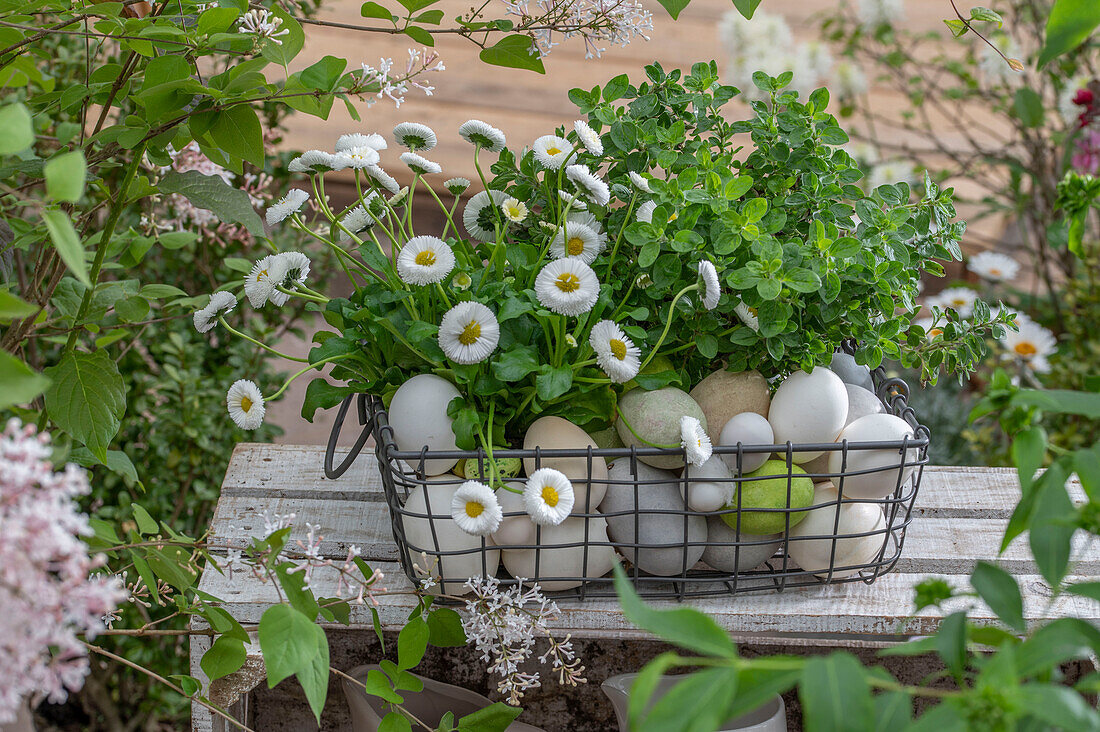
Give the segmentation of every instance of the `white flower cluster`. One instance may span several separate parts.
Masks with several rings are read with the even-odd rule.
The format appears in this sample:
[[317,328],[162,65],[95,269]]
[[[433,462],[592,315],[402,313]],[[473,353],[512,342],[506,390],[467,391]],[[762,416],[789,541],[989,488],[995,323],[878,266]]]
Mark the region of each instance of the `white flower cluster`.
[[278,45],[282,45],[280,38],[289,34],[289,29],[281,29],[282,19],[274,15],[268,9],[259,8],[249,10],[242,15],[239,21],[239,32],[255,35],[259,39],[269,39]]
[[638,0],[535,0],[533,10],[530,0],[503,0],[506,7],[506,14],[521,18],[521,27],[530,26],[529,34],[534,38],[537,51],[540,57],[548,55],[554,46],[579,35],[585,41],[585,58],[600,58],[608,46],[625,46],[638,36],[649,41],[648,33],[653,31],[653,17]]
[[537,659],[544,664],[549,663],[562,685],[576,686],[587,681],[583,676],[585,668],[576,657],[569,636],[558,642],[548,624],[560,614],[556,604],[545,597],[537,584],[524,588],[525,579],[519,577],[515,586],[502,590],[498,578],[477,576],[465,582],[473,597],[465,602],[469,617],[463,620],[463,628],[469,641],[480,654],[490,673],[501,677],[496,689],[506,696],[509,704],[517,706],[527,690],[540,687],[539,673],[527,673],[520,667],[534,656],[534,646],[537,639],[547,638],[550,649]]
[[92,533],[86,517],[80,513],[75,499],[90,490],[85,472],[73,464],[58,473],[52,469],[49,436],[12,419],[0,434],[0,615],[4,620],[4,636],[0,643],[0,665],[5,675],[0,687],[0,724],[12,722],[27,697],[43,696],[52,703],[64,702],[68,692],[80,689],[90,667],[80,636],[90,639],[104,628],[104,618],[114,618],[117,605],[128,597],[118,578],[91,574],[104,564],[102,556],[90,557],[81,537]]
[[724,15],[719,25],[719,38],[728,55],[725,74],[730,83],[738,87],[747,99],[763,99],[766,94],[754,86],[752,77],[755,72],[762,71],[774,77],[788,71],[793,72],[792,87],[804,96],[827,80],[833,61],[827,49],[822,43],[796,43],[790,28],[783,16],[758,10],[750,21],[734,9]]
[[408,49],[408,57],[402,74],[394,74],[394,63],[392,58],[381,58],[377,68],[365,63],[361,65],[362,69],[361,81],[366,84],[379,87],[374,97],[368,97],[366,102],[370,105],[384,98],[392,100],[397,108],[401,106],[411,87],[421,90],[427,97],[433,94],[435,87],[416,80],[420,75],[433,72],[441,72],[446,70],[435,51]]

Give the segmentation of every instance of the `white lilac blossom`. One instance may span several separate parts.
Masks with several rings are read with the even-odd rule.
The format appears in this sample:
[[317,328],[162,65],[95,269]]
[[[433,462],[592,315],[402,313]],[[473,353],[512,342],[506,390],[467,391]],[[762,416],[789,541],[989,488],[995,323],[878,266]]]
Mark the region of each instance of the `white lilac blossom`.
[[526,483],[523,494],[524,508],[536,525],[559,525],[570,515],[574,505],[575,497],[573,486],[566,475],[554,468],[542,468],[533,472]]
[[414,49],[408,49],[408,57],[403,74],[395,73],[393,58],[381,58],[378,69],[368,64],[361,64],[362,72],[361,81],[366,85],[377,85],[378,89],[374,97],[368,97],[367,102],[370,106],[384,98],[389,98],[399,109],[411,87],[422,90],[426,96],[432,96],[435,87],[416,80],[420,75],[446,70],[435,51],[418,51]]
[[911,185],[917,180],[916,170],[912,163],[902,160],[894,160],[880,163],[874,166],[867,178],[867,191],[872,191],[883,185],[904,182]]
[[506,140],[504,133],[500,130],[480,120],[472,119],[460,125],[459,132],[460,136],[472,145],[478,146],[495,153],[503,150]]
[[576,120],[574,123],[574,128],[581,143],[590,154],[595,155],[602,155],[604,150],[601,138],[585,120]]
[[652,217],[657,205],[654,201],[647,201],[638,207],[636,214],[637,221],[645,223],[652,223]]
[[258,386],[250,380],[240,379],[233,383],[227,393],[227,409],[231,418],[240,428],[250,430],[257,429],[262,425],[265,414],[265,408],[264,399]]
[[967,264],[967,268],[982,278],[992,282],[998,282],[1015,279],[1020,266],[1015,260],[1008,256],[997,252],[985,251],[971,257]]
[[648,193],[652,193],[652,190],[647,179],[635,171],[629,171],[629,177],[633,185],[643,192]]
[[437,143],[437,137],[433,130],[429,127],[420,123],[410,122],[404,122],[396,125],[392,130],[397,143],[413,152],[433,150]]
[[488,307],[481,303],[473,301],[465,301],[457,304],[444,314],[439,326],[438,341],[441,348],[448,359],[460,364],[467,365],[481,362],[488,358],[498,344],[500,333],[500,327],[495,315]]
[[549,252],[555,259],[570,258],[577,258],[589,265],[595,260],[602,248],[600,237],[590,226],[574,221],[567,220],[563,228],[557,230],[550,244]]
[[242,15],[239,21],[239,32],[256,35],[259,39],[268,39],[279,45],[283,44],[280,38],[289,34],[289,29],[280,29],[282,22],[281,18],[273,15],[268,9],[250,9]]
[[532,148],[535,159],[542,168],[549,170],[557,170],[573,158],[572,144],[563,138],[556,135],[544,135],[534,141]]
[[708,260],[702,260],[698,266],[698,272],[701,279],[702,285],[701,299],[702,303],[707,310],[713,310],[718,304],[721,292],[718,275],[714,264]]
[[486,664],[488,673],[501,676],[496,690],[505,696],[509,704],[517,706],[527,690],[540,686],[539,675],[521,671],[521,666],[534,656],[534,645],[539,638],[545,637],[548,642],[547,652],[538,658],[541,663],[550,663],[552,674],[557,675],[560,685],[576,686],[587,681],[583,675],[585,668],[576,657],[568,634],[561,642],[554,637],[548,625],[560,614],[557,606],[542,595],[538,584],[523,585],[527,579],[517,578],[516,584],[506,590],[500,589],[500,579],[479,576],[467,580],[466,585],[471,591],[471,598],[466,601],[467,618],[461,622],[468,641]]
[[470,184],[470,180],[462,177],[455,177],[444,181],[444,186],[452,195],[459,196],[469,188]]
[[536,276],[535,289],[538,300],[543,306],[556,313],[569,316],[578,316],[592,309],[598,299],[600,290],[599,282],[595,273],[589,265],[579,258],[565,258],[551,261]]
[[614,383],[624,383],[637,376],[640,366],[640,350],[615,322],[603,319],[592,328],[589,341],[601,368]]
[[832,77],[832,84],[830,88],[839,100],[849,100],[864,95],[868,90],[868,82],[865,73],[857,63],[848,59],[843,59],[835,65]]
[[466,229],[473,238],[483,242],[490,242],[496,239],[495,228],[498,218],[498,208],[507,196],[504,192],[494,190],[477,192],[467,203],[463,213],[463,222]]
[[857,14],[863,27],[867,30],[873,31],[884,25],[892,26],[905,19],[904,0],[859,0]]
[[438,164],[412,152],[401,153],[400,160],[405,164],[415,173],[420,175],[437,174],[442,172],[442,167]]
[[759,322],[757,310],[749,306],[743,302],[740,302],[735,306],[734,311],[742,323],[754,331],[759,331]]
[[949,308],[955,309],[961,317],[969,317],[972,313],[974,303],[977,299],[977,294],[974,290],[964,287],[951,287],[945,289],[938,294],[925,300],[928,306],[937,306],[942,309]]
[[339,137],[333,149],[337,152],[343,152],[353,150],[357,148],[366,147],[372,148],[376,151],[380,151],[388,148],[388,144],[385,138],[381,135],[377,133],[364,134],[360,133],[347,133]]
[[232,293],[224,291],[220,291],[212,294],[206,306],[196,311],[193,315],[194,326],[199,333],[208,333],[216,324],[218,318],[232,311],[237,305],[236,297]]
[[793,75],[791,86],[803,94],[827,82],[828,68],[832,63],[823,44],[799,44],[795,42],[790,27],[782,15],[766,13],[758,10],[751,19],[747,19],[734,9],[725,14],[719,24],[718,32],[721,43],[728,55],[723,74],[730,82],[742,89],[746,99],[752,101],[766,99],[767,93],[757,88],[752,80],[753,73],[761,71],[773,77],[789,71]]
[[514,198],[507,198],[501,205],[502,212],[507,220],[513,223],[519,223],[526,219],[528,212],[526,204]]
[[451,515],[460,529],[468,534],[478,536],[488,536],[498,529],[502,519],[502,510],[496,495],[490,487],[481,482],[470,480],[462,484],[453,496],[451,507]]
[[399,276],[404,283],[422,286],[442,282],[455,266],[455,257],[452,250],[443,240],[433,236],[424,235],[415,237],[407,242],[398,255],[396,265]]
[[587,203],[580,198],[560,189],[558,192],[559,197],[565,202],[572,211],[587,211]]
[[700,466],[712,457],[712,444],[699,419],[685,415],[680,420],[681,434],[681,445],[685,451],[687,463]]
[[326,151],[313,149],[305,151],[299,156],[293,159],[288,165],[287,171],[297,173],[306,173],[323,172],[332,169],[333,163],[333,154]]
[[523,22],[535,25],[536,30],[531,31],[539,57],[544,57],[563,41],[579,35],[585,42],[585,58],[599,58],[609,45],[627,46],[637,36],[649,41],[647,33],[653,30],[652,14],[637,0],[572,0],[565,4],[552,0],[534,0],[535,10],[530,9],[531,0],[504,0],[507,14],[519,17]]
[[49,436],[12,418],[0,434],[0,566],[0,613],[4,620],[4,638],[0,645],[0,666],[4,671],[4,681],[0,685],[0,724],[14,722],[18,710],[31,698],[60,703],[81,687],[90,668],[82,638],[90,640],[104,629],[104,618],[113,618],[118,605],[128,597],[118,577],[96,572],[105,564],[103,555],[90,556],[82,538],[93,533],[75,499],[90,492],[87,474],[72,463],[58,473],[53,469]]
[[276,203],[269,207],[266,212],[266,222],[271,226],[281,222],[293,214],[298,212],[309,199],[309,195],[305,190],[294,188],[289,190],[285,196]]
[[255,263],[245,280],[245,293],[253,308],[261,308],[270,301],[277,306],[283,305],[289,297],[286,293],[282,293],[276,289],[279,284],[283,282],[286,275],[285,260],[279,259],[277,255],[268,255]]
[[580,164],[573,164],[566,167],[566,177],[590,200],[598,205],[603,206],[607,205],[610,199],[610,192],[607,185],[590,171],[587,166]]
[[1007,331],[1001,341],[1002,345],[1015,357],[1024,362],[1031,370],[1042,373],[1050,370],[1048,359],[1055,350],[1057,345],[1055,337],[1051,331],[1028,318],[1017,316],[1018,332]]

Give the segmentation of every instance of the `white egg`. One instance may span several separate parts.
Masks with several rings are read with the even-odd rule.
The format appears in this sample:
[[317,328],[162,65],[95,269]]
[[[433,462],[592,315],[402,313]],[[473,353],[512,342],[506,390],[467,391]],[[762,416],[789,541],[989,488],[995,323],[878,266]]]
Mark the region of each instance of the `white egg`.
[[521,481],[509,481],[508,486],[519,491],[519,494],[504,488],[496,490],[496,495],[501,506],[504,516],[498,530],[492,534],[493,543],[499,546],[508,546],[531,545],[535,543],[536,533],[536,527],[534,523],[526,512],[522,492],[526,485]]
[[680,481],[680,491],[682,496],[687,489],[687,505],[692,511],[708,512],[720,510],[730,502],[733,496],[734,488],[731,471],[719,456],[715,455],[699,466],[689,464],[685,468],[683,476],[686,481]]
[[[836,374],[824,367],[818,367],[808,374],[802,371],[794,372],[783,381],[772,399],[768,420],[772,428],[776,444],[791,443],[830,443],[835,441],[844,427],[848,409],[848,394],[843,382]],[[793,461],[800,464],[807,462],[820,455],[821,451],[794,452]]]
[[[398,388],[391,401],[388,411],[389,423],[393,430],[395,443],[400,451],[419,451],[426,447],[430,450],[457,450],[451,419],[447,414],[447,407],[452,400],[460,395],[456,387],[447,380],[433,374],[420,374],[409,379]],[[425,461],[424,470],[426,475],[437,475],[448,472],[457,463],[456,459],[430,459]],[[419,465],[419,459],[408,462],[415,470]]]
[[[774,444],[775,439],[772,427],[766,418],[755,412],[743,412],[730,418],[722,428],[718,445],[735,447],[739,442],[744,446]],[[771,453],[742,453],[742,472],[746,474],[755,471],[769,459]],[[731,471],[736,474],[738,455],[734,452],[720,455]]]
[[581,585],[583,580],[601,577],[609,573],[617,560],[608,538],[606,521],[602,518],[590,517],[571,517],[557,525],[540,527],[539,549],[513,550],[502,551],[504,566],[513,577],[537,581],[544,591],[551,592],[570,589]]
[[[843,494],[846,498],[882,498],[894,492],[900,480],[904,483],[916,466],[901,468],[902,457],[900,448],[890,449],[849,449],[844,467]],[[906,437],[913,438],[913,428],[904,420],[891,414],[871,414],[860,418],[848,425],[839,436],[838,441],[859,442],[900,442]],[[839,450],[831,453],[829,460],[829,473],[841,473],[844,452]],[[906,449],[905,463],[913,463],[918,459],[919,449]],[[840,477],[831,479],[839,485]],[[856,475],[864,471],[874,471]]]
[[[421,552],[427,553],[432,575],[441,581],[432,591],[460,595],[470,591],[463,586],[468,578],[481,575],[494,576],[499,569],[500,551],[492,548],[492,542],[487,540],[487,548],[482,550],[482,537],[470,535],[460,529],[451,515],[451,501],[463,480],[452,475],[438,477],[454,480],[454,485],[421,485],[413,489],[404,505],[404,510],[415,515],[402,515],[400,522],[404,532],[410,561],[426,569]],[[450,556],[447,552],[462,552]]]
[[[876,561],[886,539],[886,521],[882,510],[877,503],[843,502],[812,509],[800,523],[791,529],[788,552],[791,559],[803,569],[823,577],[827,576],[832,556],[833,578],[844,578],[860,572],[859,566]],[[814,505],[837,501],[837,493],[829,482],[815,486]],[[863,536],[851,536],[867,532],[881,532]]]

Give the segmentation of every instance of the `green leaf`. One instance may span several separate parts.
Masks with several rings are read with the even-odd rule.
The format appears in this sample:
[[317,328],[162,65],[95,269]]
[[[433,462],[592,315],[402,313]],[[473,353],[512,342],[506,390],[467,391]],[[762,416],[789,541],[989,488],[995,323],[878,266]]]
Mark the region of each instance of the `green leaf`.
[[636,676],[631,686],[628,701],[628,710],[629,728],[634,729],[640,729],[643,722],[643,717],[652,705],[653,701],[652,697],[665,671],[677,665],[681,657],[673,651],[663,653],[646,664]]
[[291,571],[296,566],[291,562],[283,562],[275,568],[277,578],[290,605],[312,621],[316,620],[320,611],[319,606],[312,592],[305,585],[304,573]]
[[823,657],[815,657],[808,660],[803,668],[799,688],[799,698],[801,702],[807,732],[822,732],[837,731],[854,732],[871,729],[871,722],[874,718],[873,703],[863,667],[852,654],[840,652]]
[[1032,716],[1060,729],[1080,732],[1100,730],[1100,716],[1081,695],[1068,687],[1056,684],[1032,684],[1023,684],[1018,691],[1019,697],[1023,707]]
[[398,639],[398,665],[400,669],[405,670],[415,668],[421,661],[426,651],[430,635],[430,631],[427,621],[420,617],[410,619],[404,628],[400,631]]
[[529,347],[515,347],[506,351],[491,364],[493,374],[502,381],[507,382],[519,381],[532,372],[538,370],[539,366],[536,349]]
[[361,16],[367,18],[376,18],[394,22],[395,16],[388,10],[376,2],[368,1],[361,6]]
[[126,386],[116,364],[102,349],[93,353],[73,352],[64,357],[57,365],[47,368],[44,373],[52,382],[45,395],[46,410],[52,420],[79,443],[83,443],[100,460],[106,463],[108,446],[118,431],[126,405]]
[[68,215],[59,210],[48,210],[43,213],[43,219],[52,242],[62,260],[78,280],[86,287],[92,287],[84,257],[84,249]]
[[1006,625],[1022,633],[1027,631],[1023,613],[1023,599],[1015,579],[1003,569],[986,562],[978,562],[971,576],[971,584],[985,602]]
[[1048,18],[1045,33],[1045,42],[1037,62],[1037,67],[1041,68],[1055,58],[1077,47],[1089,37],[1100,22],[1100,4],[1092,0],[1056,0]]
[[1100,394],[1075,391],[1071,390],[1053,390],[1023,390],[1014,395],[1012,399],[1012,404],[1018,406],[1033,406],[1050,413],[1079,415],[1092,419],[1100,419]]
[[734,7],[747,19],[751,20],[755,11],[763,0],[733,0]]
[[38,312],[39,308],[36,306],[26,302],[9,292],[5,291],[0,291],[0,322],[9,322],[13,320],[29,317]]
[[5,351],[0,350],[0,411],[14,406],[27,404],[47,389],[51,383],[49,378],[34,371],[21,360]]
[[906,729],[912,718],[912,701],[909,695],[900,691],[888,691],[877,694],[874,698],[875,716],[875,723],[873,729],[877,732],[892,732]]
[[401,5],[408,10],[410,14],[439,2],[439,0],[397,0]]
[[737,692],[738,670],[731,667],[719,667],[694,672],[684,677],[657,701],[638,728],[653,732],[708,732],[719,728],[728,717],[727,709]]
[[966,632],[967,617],[965,612],[959,611],[944,618],[934,638],[934,646],[947,667],[957,678],[961,676],[967,665]]
[[247,656],[244,643],[239,639],[220,635],[203,655],[200,661],[200,666],[211,682],[239,670],[246,660]]
[[736,647],[727,634],[707,615],[689,607],[678,607],[666,610],[653,608],[644,603],[637,594],[620,565],[616,565],[614,583],[625,617],[636,626],[651,633],[668,642],[703,655],[733,658],[737,655]]
[[259,168],[264,168],[265,157],[262,128],[256,112],[248,105],[241,104],[217,113],[209,131],[212,138],[224,152],[248,162]]
[[1016,91],[1014,98],[1014,108],[1016,116],[1024,127],[1035,128],[1042,126],[1044,119],[1044,102],[1038,93],[1029,87],[1022,87]]
[[330,668],[330,654],[326,636],[320,626],[311,624],[315,647],[315,651],[309,663],[296,674],[318,723],[319,723],[328,691]]
[[285,679],[310,666],[318,652],[318,632],[323,637],[323,631],[301,612],[286,604],[278,604],[267,609],[261,617],[258,629],[258,637],[267,673],[268,684],[270,689]]
[[187,697],[193,697],[201,691],[202,685],[199,680],[189,675],[181,674],[173,674],[167,677],[176,682]]
[[504,732],[513,721],[522,713],[522,709],[497,702],[490,706],[459,718],[458,723],[458,731],[463,732]]
[[390,712],[383,718],[376,732],[411,732],[412,728],[411,723],[408,719],[398,712]]
[[335,385],[331,384],[322,377],[317,377],[308,384],[301,411],[302,417],[312,423],[317,409],[328,409],[334,407],[350,394],[354,394],[356,390],[352,387]]
[[545,73],[543,62],[537,52],[537,47],[530,37],[520,34],[513,34],[502,37],[494,46],[482,50],[479,55],[480,59],[487,64],[535,71],[541,74]]
[[159,525],[151,516],[145,508],[136,503],[130,503],[139,532],[143,535],[156,535],[159,531]]
[[679,14],[689,5],[690,0],[658,0],[668,13],[674,20],[678,18]]
[[418,43],[428,47],[434,47],[434,39],[431,33],[423,28],[414,25],[410,25],[403,30],[407,36]]
[[10,155],[25,150],[33,145],[35,138],[32,118],[26,107],[22,104],[17,103],[0,107],[0,155]]
[[277,44],[270,41],[264,42],[261,54],[265,58],[284,67],[289,65],[302,49],[304,45],[305,35],[300,23],[292,17],[281,7],[277,5],[270,8],[271,12],[282,21],[280,28],[290,32],[280,38],[281,43]]
[[1076,511],[1062,482],[1047,479],[1038,482],[1035,507],[1030,526],[1029,541],[1035,561],[1042,575],[1052,586],[1056,586],[1065,575],[1069,561],[1072,537],[1075,532]]
[[55,156],[45,163],[43,170],[46,181],[47,194],[56,201],[75,202],[79,200],[84,191],[87,169],[82,151],[72,151]]
[[251,200],[244,191],[230,186],[219,176],[205,175],[196,171],[189,171],[182,173],[172,171],[160,179],[158,189],[162,194],[177,193],[182,195],[197,207],[211,211],[223,222],[242,224],[252,235],[261,236],[265,234],[263,222],[253,207]]
[[394,692],[392,683],[385,673],[377,669],[371,669],[368,673],[365,683],[365,692],[373,696],[376,696],[392,704],[399,704],[403,702],[403,698]]
[[783,274],[783,280],[790,288],[799,292],[806,293],[817,292],[821,287],[821,279],[817,274],[807,269],[794,269]]
[[429,637],[429,643],[436,647],[463,647],[467,641],[466,635],[463,629],[461,616],[452,608],[439,607],[432,610],[427,616],[427,624],[430,632]]
[[541,367],[540,372],[536,379],[536,391],[539,398],[544,401],[551,401],[567,393],[573,384],[573,372],[571,367],[565,366],[556,368],[546,364]]

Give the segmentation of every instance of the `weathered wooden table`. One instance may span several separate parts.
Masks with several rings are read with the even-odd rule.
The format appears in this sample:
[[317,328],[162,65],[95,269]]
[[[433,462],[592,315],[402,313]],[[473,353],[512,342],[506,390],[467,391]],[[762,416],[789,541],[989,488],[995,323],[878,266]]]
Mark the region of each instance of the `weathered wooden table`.
[[[1025,615],[1031,623],[1068,615],[1100,623],[1100,603],[1066,594],[1049,603],[1050,591],[1029,558],[1026,541],[1018,540],[1001,557],[996,557],[1003,530],[1018,497],[1018,482],[1012,469],[928,467],[924,476],[902,557],[895,570],[872,584],[853,583],[689,601],[709,614],[743,644],[762,649],[841,646],[852,649],[871,649],[933,632],[943,615],[932,607],[912,616],[914,584],[929,576],[942,576],[962,586],[977,559],[995,561],[1018,578],[1025,597]],[[384,585],[392,591],[411,587],[400,568],[374,456],[365,452],[339,481],[326,480],[323,474],[323,446],[238,445],[227,471],[212,526],[212,542],[242,542],[264,534],[263,512],[296,515],[293,539],[304,536],[306,522],[320,526],[324,556],[343,559],[350,544],[359,547],[365,560],[386,574]],[[557,628],[591,649],[614,648],[614,663],[590,665],[587,705],[598,704],[598,682],[655,656],[662,649],[624,619],[614,600],[561,601]],[[258,650],[239,672],[216,683],[214,696],[235,713],[257,721],[258,729],[306,729],[313,725],[302,697],[297,717],[282,707],[277,713],[253,699],[252,689],[267,686]],[[216,572],[205,572],[199,589],[224,600],[226,609],[243,624],[257,623],[266,608],[278,601],[274,588],[239,572],[231,579]],[[339,668],[377,661],[381,654],[367,607],[352,608],[350,627],[335,626],[329,630],[333,664]],[[534,714],[528,722],[552,729],[582,729],[581,722],[564,718],[571,712],[591,716],[596,712],[573,709],[552,686],[533,705],[559,722]],[[428,677],[434,662],[448,675],[442,678],[489,689],[486,679],[477,679],[477,664],[452,650],[426,660]],[[378,609],[384,631],[401,629],[412,606],[408,594],[383,595]],[[1092,578],[1100,573],[1100,551],[1077,546],[1073,574]],[[192,636],[190,673],[202,679],[199,659],[211,642],[208,636]],[[193,728],[204,731],[222,729],[202,706],[193,706]],[[318,572],[313,581],[321,595],[334,595],[335,575]],[[337,708],[322,728],[340,728],[345,721]],[[328,707],[339,708],[345,702],[333,685]],[[994,621],[993,613],[981,607],[971,617]],[[1084,500],[1079,486],[1071,487],[1075,500]],[[598,724],[584,729],[612,729]]]

